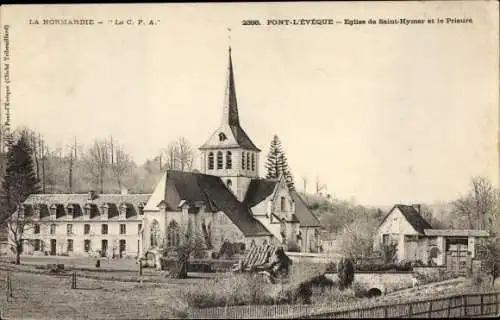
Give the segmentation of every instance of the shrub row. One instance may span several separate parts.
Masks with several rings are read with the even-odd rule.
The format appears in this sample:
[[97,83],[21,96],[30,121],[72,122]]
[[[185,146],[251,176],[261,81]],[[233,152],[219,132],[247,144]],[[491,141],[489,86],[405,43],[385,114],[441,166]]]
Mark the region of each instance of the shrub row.
[[[384,271],[409,272],[413,271],[413,264],[408,262],[404,263],[400,263],[382,264],[360,264],[354,265],[354,270],[364,272],[380,272]],[[326,271],[329,273],[337,273],[337,264],[332,262],[327,265]]]

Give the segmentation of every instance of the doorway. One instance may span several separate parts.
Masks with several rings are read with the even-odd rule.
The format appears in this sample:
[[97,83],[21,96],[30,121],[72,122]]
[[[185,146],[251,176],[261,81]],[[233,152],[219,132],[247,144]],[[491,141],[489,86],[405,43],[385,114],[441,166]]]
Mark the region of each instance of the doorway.
[[126,251],[126,240],[120,240],[119,243],[119,252],[120,258],[122,258]]
[[106,257],[107,256],[108,244],[108,240],[102,240],[101,251],[101,255],[102,257]]
[[449,270],[456,272],[463,273],[467,272],[468,252],[468,238],[452,238],[446,240],[446,264]]
[[56,255],[56,241],[55,239],[51,239],[50,242],[50,255]]

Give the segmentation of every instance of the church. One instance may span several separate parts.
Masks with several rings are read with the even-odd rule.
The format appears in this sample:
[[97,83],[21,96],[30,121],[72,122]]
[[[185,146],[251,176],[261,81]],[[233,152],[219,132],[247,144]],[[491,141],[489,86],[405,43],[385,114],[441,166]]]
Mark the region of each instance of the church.
[[244,243],[246,248],[256,245],[268,244],[283,245],[287,250],[305,252],[317,252],[320,240],[319,236],[320,222],[308,208],[304,200],[297,192],[289,190],[283,176],[278,179],[263,179],[259,177],[259,163],[261,150],[255,145],[242,127],[239,118],[231,50],[229,47],[229,57],[226,88],[221,123],[200,148],[200,172],[167,171],[163,175],[144,208],[142,236],[142,246],[143,253],[154,249],[162,243],[173,246],[180,240],[180,230],[186,229],[189,224],[196,230],[200,231],[213,249],[218,250],[225,241],[233,243]]
[[219,251],[223,243],[228,242],[249,248],[254,245],[270,244],[283,245],[288,251],[307,252],[317,252],[320,244],[320,223],[297,192],[289,190],[283,176],[276,180],[259,178],[259,162],[261,150],[255,145],[241,126],[239,118],[230,48],[226,90],[221,123],[200,148],[201,159],[200,172],[166,171],[159,180],[152,194],[128,194],[126,190],[119,194],[100,194],[90,191],[86,194],[31,194],[15,213],[33,220],[33,227],[24,232],[24,237],[28,240],[23,247],[23,253],[42,255],[96,255],[111,257],[140,257],[149,252],[155,252],[166,246],[174,247],[181,242],[183,233],[190,229],[199,235],[208,251]]

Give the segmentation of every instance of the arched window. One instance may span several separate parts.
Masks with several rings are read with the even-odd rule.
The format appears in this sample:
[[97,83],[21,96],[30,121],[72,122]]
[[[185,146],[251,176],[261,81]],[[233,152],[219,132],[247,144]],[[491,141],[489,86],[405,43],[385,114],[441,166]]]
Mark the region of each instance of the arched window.
[[229,178],[226,183],[228,188],[230,188],[232,186],[232,182]]
[[219,132],[219,141],[223,141],[227,139],[226,135],[225,134],[221,132],[220,134]]
[[245,152],[242,152],[242,158],[241,162],[242,166],[242,169],[245,169]]
[[160,226],[157,220],[153,220],[150,231],[150,247],[156,247],[159,245],[160,227]]
[[167,242],[168,247],[174,247],[179,245],[180,243],[180,236],[179,229],[180,231],[179,225],[176,221],[172,220],[169,225],[167,229],[167,238],[168,244]]
[[255,171],[255,155],[256,154],[252,153],[251,162],[252,171]]
[[250,154],[251,153],[247,152],[247,170],[250,170],[250,164],[251,166],[250,159]]
[[229,151],[227,151],[226,154],[226,169],[231,169],[232,167],[232,153]]
[[223,169],[223,153],[220,151],[218,151],[217,154],[217,169]]
[[208,168],[209,170],[213,170],[214,168],[214,156],[213,152],[210,152],[208,156]]

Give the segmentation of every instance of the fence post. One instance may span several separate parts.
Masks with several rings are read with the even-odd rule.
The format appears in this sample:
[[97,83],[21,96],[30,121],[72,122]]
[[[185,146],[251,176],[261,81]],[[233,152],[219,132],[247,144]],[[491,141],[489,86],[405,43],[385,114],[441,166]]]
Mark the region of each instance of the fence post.
[[467,317],[468,310],[466,309],[468,309],[467,302],[467,296],[465,295],[461,296],[463,297],[464,311],[464,317]]
[[495,293],[495,314],[498,315],[499,313],[499,308],[498,293]]
[[384,306],[384,318],[387,319],[388,317],[388,307],[386,306]]
[[451,298],[448,298],[447,316],[447,318],[450,318],[451,310],[451,306],[453,299],[453,297],[449,297]]
[[76,277],[76,273],[77,272],[73,271],[71,279],[72,279],[71,284],[71,289],[75,289],[77,288]]
[[430,300],[429,305],[427,317],[430,318],[431,318],[432,312],[432,308],[433,302],[431,301]]
[[483,297],[484,297],[482,293],[480,296],[480,315],[483,315],[484,311],[484,306]]
[[413,313],[413,303],[409,303],[408,314],[409,319],[412,315]]

